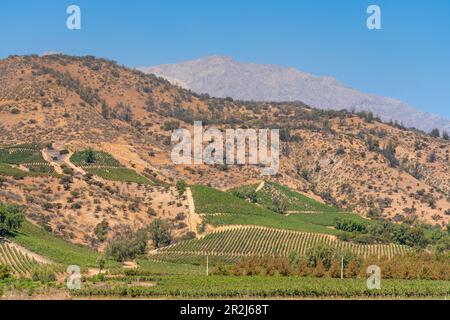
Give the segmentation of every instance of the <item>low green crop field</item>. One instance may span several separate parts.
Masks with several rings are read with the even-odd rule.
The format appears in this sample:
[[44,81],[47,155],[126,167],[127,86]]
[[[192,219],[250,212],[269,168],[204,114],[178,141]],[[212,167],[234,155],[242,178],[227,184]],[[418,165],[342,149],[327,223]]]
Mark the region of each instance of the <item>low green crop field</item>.
[[148,185],[154,185],[151,181],[145,177],[140,175],[132,169],[124,168],[89,168],[85,170],[106,180],[122,182],[129,182]]
[[34,171],[27,172],[11,166],[11,165],[0,163],[0,176],[5,176],[18,178],[33,177],[42,177],[51,176],[58,177],[59,175],[51,168],[47,168],[47,166],[45,170],[40,170],[41,172],[38,172],[38,170]]
[[[97,263],[98,253],[88,248],[72,244],[28,222],[25,222],[18,232],[14,233],[11,238],[13,241],[27,249],[40,255],[47,258],[53,262],[67,266],[72,265],[77,265],[81,267],[98,267]],[[116,266],[119,264],[108,261],[110,266]]]
[[42,174],[47,175],[45,174],[51,175],[56,173],[53,166],[49,164],[37,164],[35,165],[26,165],[26,166],[30,171],[31,173],[35,173]]
[[[313,212],[341,212],[340,208],[336,208],[319,202],[279,184],[271,182],[265,182],[264,187],[256,193],[256,202],[262,206],[273,211],[275,204],[275,198],[285,202],[286,206],[286,211]],[[257,189],[258,185],[251,185],[229,190],[231,194],[244,197]]]
[[0,240],[0,264],[6,265],[11,267],[13,271],[21,276],[28,274],[34,267],[38,266],[38,264],[33,258],[18,251],[15,247],[11,246],[7,243]]
[[22,178],[26,177],[28,174],[28,172],[27,172],[3,163],[0,163],[0,175],[7,176]]
[[169,262],[151,260],[141,258],[137,260],[139,267],[137,270],[138,273],[157,275],[204,275],[206,269],[200,265]]
[[38,163],[45,162],[40,151],[39,150],[23,149],[18,149],[20,148],[15,149],[9,148],[11,149],[0,149],[0,163],[12,164],[16,165],[30,163]]
[[[0,147],[0,175],[16,177],[17,178],[23,178],[27,176],[43,176],[56,175],[54,169],[50,164],[46,162],[42,156],[41,151],[45,146],[41,144],[21,144],[23,145],[6,146]],[[23,165],[29,169],[29,172],[10,166],[13,165],[18,166]]]
[[0,146],[0,149],[8,150],[21,149],[34,150],[38,151],[46,147],[47,144],[48,146],[48,143],[22,143],[24,144],[8,145],[4,145]]
[[288,216],[277,213],[266,208],[249,202],[235,196],[229,192],[225,192],[204,186],[192,186],[191,188],[197,212],[205,215],[205,222],[215,226],[234,225],[252,225],[273,228],[336,235],[340,233],[340,231],[333,229],[337,218],[343,218],[367,224],[371,223],[371,221],[354,214],[335,211],[308,213],[301,213],[291,214]]
[[192,193],[194,198],[196,210],[198,213],[207,214],[223,213],[246,214],[253,215],[251,214],[269,213],[273,213],[265,208],[258,207],[229,193],[223,192],[216,189],[205,186],[196,185],[191,187]]
[[[171,263],[175,265],[192,265],[198,267],[202,270],[202,274],[204,274],[206,269],[207,261],[207,255],[203,251],[201,254],[197,253],[183,252],[178,252],[175,254],[172,252],[163,252],[159,253],[153,254],[147,258],[152,261],[167,263]],[[214,255],[208,256],[208,262],[210,266],[214,266],[220,264],[227,265],[231,265],[236,263],[242,258],[238,256],[224,255]]]
[[87,172],[95,175],[106,180],[121,182],[128,182],[149,185],[154,185],[154,183],[149,179],[139,174],[134,170],[126,168],[120,164],[121,163],[110,154],[102,151],[93,151],[93,156],[94,160],[91,164],[87,162],[88,154],[88,150],[73,153],[70,161],[76,165],[83,168]]
[[[366,280],[297,277],[299,276],[285,277],[278,276],[270,277],[259,276],[245,277],[221,276],[165,276],[145,279],[141,286],[138,280],[132,284],[128,282],[112,281],[98,286],[94,284],[85,286],[80,290],[71,293],[76,296],[89,297],[116,297],[139,298],[165,297],[174,298],[314,298],[392,298],[396,299],[403,298],[426,298],[435,297],[444,299],[450,297],[450,283],[446,281],[402,280],[382,280],[382,290],[369,290],[366,285]],[[150,287],[148,283],[154,283]]]

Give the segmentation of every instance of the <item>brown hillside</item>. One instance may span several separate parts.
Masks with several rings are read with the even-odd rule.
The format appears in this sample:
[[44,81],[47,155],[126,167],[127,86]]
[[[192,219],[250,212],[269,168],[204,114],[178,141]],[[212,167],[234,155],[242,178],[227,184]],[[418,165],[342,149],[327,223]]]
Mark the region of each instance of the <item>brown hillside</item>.
[[[399,126],[385,124],[362,115],[354,115],[347,112],[323,111],[312,109],[301,103],[266,103],[244,102],[201,96],[172,85],[167,81],[119,66],[112,62],[91,57],[82,58],[59,55],[44,56],[13,57],[0,61],[0,144],[6,145],[32,142],[48,142],[76,151],[91,147],[111,153],[123,165],[167,182],[183,179],[191,183],[209,184],[223,189],[260,181],[259,168],[253,167],[174,166],[170,160],[170,131],[164,129],[167,122],[179,122],[182,127],[191,128],[194,120],[203,120],[205,124],[222,128],[253,127],[253,128],[282,128],[283,151],[280,174],[272,178],[303,192],[320,196],[322,200],[362,214],[380,215],[395,221],[419,219],[428,223],[444,225],[450,222],[450,142]],[[166,203],[176,198],[176,192],[159,187],[146,187],[116,182],[113,187],[123,190],[115,199],[104,193],[105,186],[98,187],[78,177],[71,190],[82,190],[83,207],[74,211],[70,209],[67,192],[58,191],[58,182],[35,178],[18,181],[10,179],[1,187],[0,201],[26,203],[26,196],[30,195],[39,200],[30,207],[28,215],[36,221],[44,217],[58,233],[79,243],[92,243],[93,230],[98,223],[111,217],[109,207],[117,214],[117,224],[128,224],[138,228],[152,220],[145,211],[148,206],[154,207],[158,215],[174,218],[179,211]],[[128,207],[132,198],[140,198],[141,207],[135,214],[119,208]],[[61,209],[49,211],[39,203],[45,202],[61,202]],[[157,203],[150,198],[159,198],[166,191],[173,195]],[[40,184],[48,185],[52,190],[46,196]],[[8,192],[19,196],[21,200],[8,197]],[[100,209],[96,211],[94,199],[100,203]],[[181,228],[180,235],[188,231]]]

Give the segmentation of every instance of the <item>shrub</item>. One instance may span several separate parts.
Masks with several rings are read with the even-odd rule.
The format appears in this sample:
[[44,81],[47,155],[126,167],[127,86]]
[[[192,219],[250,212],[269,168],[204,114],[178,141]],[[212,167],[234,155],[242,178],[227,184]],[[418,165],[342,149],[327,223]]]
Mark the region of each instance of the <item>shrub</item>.
[[182,212],[181,212],[177,214],[175,218],[176,220],[181,221],[185,219],[186,217],[184,213]]
[[156,211],[152,208],[150,206],[147,210],[147,212],[148,216],[153,217],[157,215]]
[[110,229],[109,227],[109,223],[105,220],[104,220],[96,226],[94,230],[94,232],[97,238],[100,242],[104,242],[107,238],[107,235]]
[[95,163],[96,159],[95,160],[95,155],[92,149],[89,149],[86,154],[86,160],[85,158],[86,163],[91,164]]
[[306,255],[309,267],[316,268],[319,261],[323,264],[323,266],[327,269],[331,266],[331,262],[336,253],[336,249],[333,248],[329,246],[324,243],[320,243],[308,250],[307,254]]
[[178,180],[176,184],[176,187],[180,196],[185,193],[187,184],[182,180]]
[[389,142],[386,147],[380,150],[381,153],[389,162],[390,167],[395,168],[399,166],[399,161],[396,157],[396,146],[391,142]]
[[439,138],[440,136],[440,130],[437,128],[433,128],[430,134],[430,135],[435,138]]
[[273,200],[273,210],[278,213],[281,214],[285,214],[288,204],[286,200],[284,198],[280,197],[274,197]]
[[24,216],[21,209],[16,206],[5,206],[0,203],[0,236],[5,236],[9,233],[14,231],[20,228],[24,221]]
[[177,121],[166,121],[163,126],[163,129],[166,131],[172,131],[180,128],[180,123]]
[[336,155],[344,155],[345,153],[345,148],[343,146],[339,146],[337,150],[336,151]]
[[348,232],[366,232],[367,230],[365,226],[361,223],[346,219],[337,219],[335,225],[336,229]]
[[150,228],[150,233],[153,244],[155,248],[158,248],[170,245],[173,241],[169,226],[167,222],[158,218],[151,223]]
[[428,162],[431,163],[435,163],[437,160],[437,155],[435,151],[432,151],[429,155],[427,159]]
[[191,231],[190,231],[185,234],[185,235],[180,238],[181,241],[186,241],[191,240],[196,238],[196,233]]
[[111,257],[117,261],[122,262],[129,259],[133,259],[137,256],[146,253],[147,247],[148,236],[148,232],[145,228],[133,233],[129,227],[121,234],[120,234],[108,243],[106,250],[106,254]]
[[450,141],[450,137],[447,131],[443,131],[442,136],[443,139],[448,141],[449,139]]
[[32,280],[34,281],[38,281],[42,283],[47,283],[56,281],[56,276],[54,271],[48,266],[41,266],[34,268],[31,272]]
[[12,275],[12,271],[10,267],[6,265],[0,265],[0,281],[5,280],[7,280],[13,277]]
[[107,103],[103,101],[101,109],[101,113],[104,119],[109,119],[110,115],[110,109]]

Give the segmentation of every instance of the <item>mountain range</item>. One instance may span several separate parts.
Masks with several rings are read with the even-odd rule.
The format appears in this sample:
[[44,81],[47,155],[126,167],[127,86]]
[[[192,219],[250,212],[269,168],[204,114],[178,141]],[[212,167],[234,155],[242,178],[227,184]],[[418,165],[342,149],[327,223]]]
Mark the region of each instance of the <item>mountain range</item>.
[[139,68],[143,72],[157,75],[183,87],[199,93],[205,93],[215,97],[222,98],[230,97],[235,99],[244,100],[281,102],[300,101],[316,108],[337,110],[346,109],[350,111],[370,111],[385,121],[393,120],[403,124],[408,127],[412,127],[429,132],[434,128],[450,132],[450,120],[442,116],[421,111],[401,101],[391,98],[365,93],[344,84],[331,77],[319,77],[295,69],[262,64],[246,63],[239,62],[229,57],[219,56],[212,56],[181,63]]

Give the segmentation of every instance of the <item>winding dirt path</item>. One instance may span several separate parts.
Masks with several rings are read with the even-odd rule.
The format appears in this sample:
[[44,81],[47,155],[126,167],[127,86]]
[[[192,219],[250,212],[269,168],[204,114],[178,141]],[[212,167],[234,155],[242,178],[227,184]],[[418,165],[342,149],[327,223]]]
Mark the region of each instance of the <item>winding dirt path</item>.
[[82,175],[86,175],[86,173],[82,168],[78,167],[71,162],[70,159],[72,157],[73,153],[74,152],[70,151],[69,154],[63,156],[62,160],[66,166],[70,168],[76,172]]
[[61,167],[58,163],[54,162],[51,156],[48,151],[48,149],[43,149],[41,152],[43,159],[52,165],[54,169],[57,174],[63,174],[63,171]]
[[265,185],[265,181],[262,181],[255,191],[256,193],[263,189]]
[[188,188],[186,188],[187,202],[188,200],[189,215],[188,220],[189,226],[191,231],[197,234],[198,226],[202,223],[202,219],[200,215],[196,213],[195,209],[195,205],[191,190],[188,186]]

